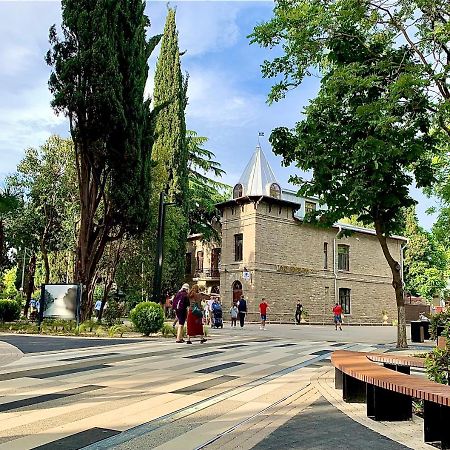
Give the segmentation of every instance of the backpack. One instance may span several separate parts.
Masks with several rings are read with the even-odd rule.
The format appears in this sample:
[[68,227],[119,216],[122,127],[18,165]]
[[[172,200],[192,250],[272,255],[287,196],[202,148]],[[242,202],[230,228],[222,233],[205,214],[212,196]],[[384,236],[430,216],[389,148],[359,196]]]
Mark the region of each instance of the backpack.
[[204,317],[203,316],[203,312],[202,311],[197,304],[194,304],[193,308],[192,306],[192,314],[197,317],[200,318]]

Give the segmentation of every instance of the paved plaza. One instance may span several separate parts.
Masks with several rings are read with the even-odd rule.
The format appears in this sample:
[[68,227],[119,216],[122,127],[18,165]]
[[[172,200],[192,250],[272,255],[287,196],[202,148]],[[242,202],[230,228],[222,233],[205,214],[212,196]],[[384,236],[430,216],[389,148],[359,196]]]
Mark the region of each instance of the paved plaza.
[[[341,392],[334,390],[334,371],[330,364],[330,353],[337,348],[360,351],[394,351],[396,331],[394,327],[349,327],[338,333],[330,326],[270,325],[265,331],[252,324],[240,329],[211,330],[208,342],[202,345],[195,340],[193,345],[177,344],[171,339],[95,339],[0,335],[0,449],[138,449],[280,449],[371,448],[375,449],[434,448],[422,442],[421,419],[415,417],[411,422],[374,422],[366,417],[364,404],[344,404]],[[424,345],[412,347],[408,352],[423,351]]]

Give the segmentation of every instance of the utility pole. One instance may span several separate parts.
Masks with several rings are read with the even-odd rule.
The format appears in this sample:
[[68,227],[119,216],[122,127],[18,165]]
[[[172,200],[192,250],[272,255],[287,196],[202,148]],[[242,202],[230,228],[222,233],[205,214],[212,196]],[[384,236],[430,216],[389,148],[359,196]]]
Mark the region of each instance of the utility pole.
[[23,259],[22,276],[21,285],[21,289],[20,289],[22,294],[23,294],[24,286],[25,267],[25,263],[26,257],[27,249],[25,246],[24,250]]
[[164,202],[165,194],[164,192],[161,192],[159,202],[158,228],[157,237],[157,257],[155,266],[155,270],[153,288],[153,301],[158,303],[161,301],[162,279],[163,258],[164,238],[165,217],[166,213],[166,207],[176,204],[172,202],[168,203]]

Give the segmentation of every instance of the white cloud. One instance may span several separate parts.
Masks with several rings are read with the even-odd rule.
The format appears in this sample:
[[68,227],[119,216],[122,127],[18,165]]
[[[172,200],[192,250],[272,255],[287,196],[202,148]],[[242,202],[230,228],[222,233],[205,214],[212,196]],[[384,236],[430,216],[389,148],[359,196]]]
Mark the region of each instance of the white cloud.
[[5,93],[0,104],[0,128],[2,131],[0,135],[1,172],[12,172],[26,147],[41,145],[53,133],[57,127],[62,128],[66,120],[63,116],[56,116],[50,106],[51,96],[49,92],[46,88],[46,80],[42,80],[33,87],[26,89],[21,89],[20,92]]
[[187,50],[186,54],[188,57],[201,55],[206,53],[219,51],[232,46],[236,43],[239,37],[239,28],[236,20],[239,12],[242,8],[241,6],[228,3],[218,3],[210,2],[199,8],[197,4],[181,4],[177,11],[177,26],[179,30],[180,40],[180,50]]
[[187,118],[190,119],[202,120],[210,124],[215,124],[218,126],[245,126],[254,121],[257,116],[257,105],[264,102],[264,96],[252,94],[239,87],[237,80],[233,80],[230,76],[222,71],[213,69],[203,70],[200,68],[194,68],[189,71],[189,80],[188,91],[189,103],[187,109]]
[[[235,4],[228,2],[178,2],[170,3],[169,6],[176,8],[176,20],[179,33],[179,45],[181,51],[186,51],[185,58],[196,57],[213,52],[218,52],[233,46],[239,40],[240,32],[237,20],[239,13],[247,6],[243,4]],[[150,4],[148,3],[146,12],[151,21],[150,35],[163,32],[167,11],[167,4],[158,2]],[[155,54],[159,53],[159,48],[155,50]]]

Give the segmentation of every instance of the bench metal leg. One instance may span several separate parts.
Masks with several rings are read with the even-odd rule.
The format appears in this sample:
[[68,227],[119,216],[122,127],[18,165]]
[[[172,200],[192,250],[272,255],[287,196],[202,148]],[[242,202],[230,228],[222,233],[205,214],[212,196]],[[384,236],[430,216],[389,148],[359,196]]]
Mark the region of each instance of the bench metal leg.
[[336,368],[335,369],[335,389],[342,389],[343,387],[343,375],[342,371]]
[[359,380],[344,373],[343,376],[343,401],[350,403],[364,403],[366,400],[366,383]]
[[410,420],[412,417],[412,398],[409,396],[395,392],[369,384],[367,384],[367,416],[377,421],[399,421]]
[[450,432],[449,428],[450,420],[450,407],[436,404],[436,403],[428,401],[424,401],[424,440],[426,443],[437,442],[441,442],[441,449],[450,449]]
[[396,365],[392,364],[384,363],[384,367],[391,369],[401,373],[408,374],[409,376],[410,372],[410,367],[408,366]]

